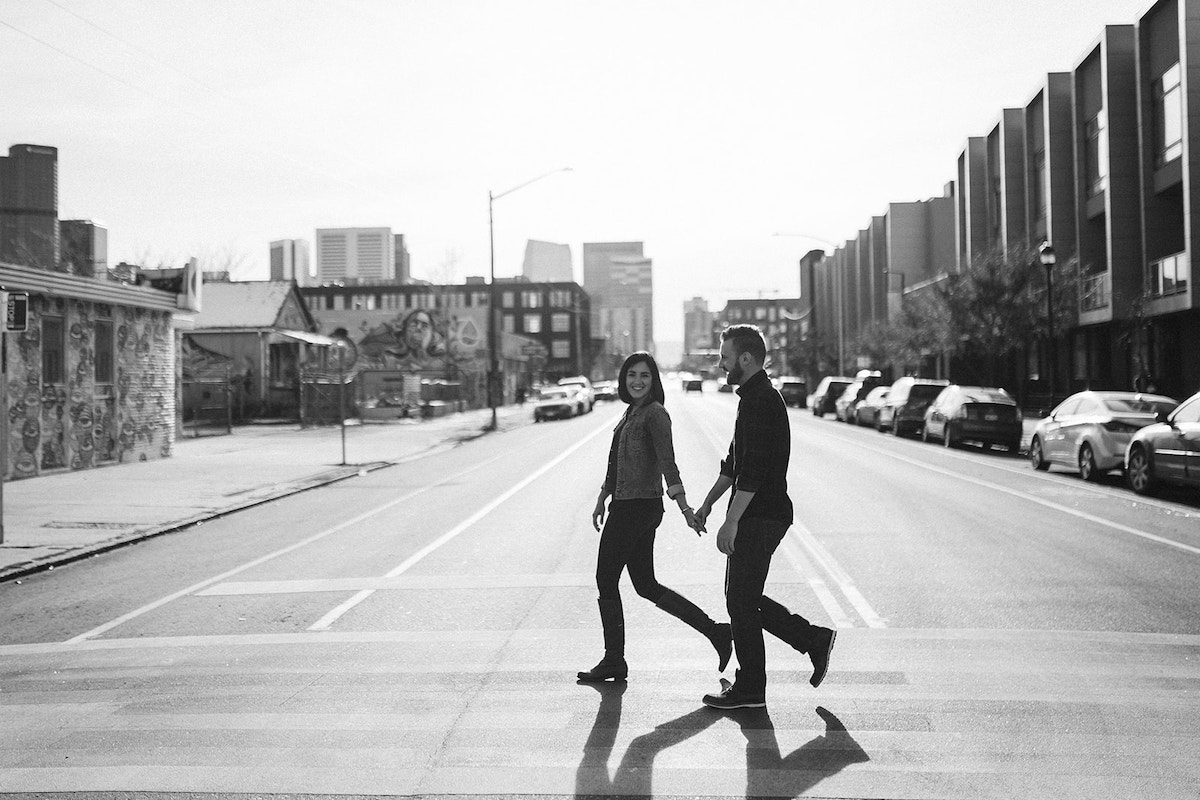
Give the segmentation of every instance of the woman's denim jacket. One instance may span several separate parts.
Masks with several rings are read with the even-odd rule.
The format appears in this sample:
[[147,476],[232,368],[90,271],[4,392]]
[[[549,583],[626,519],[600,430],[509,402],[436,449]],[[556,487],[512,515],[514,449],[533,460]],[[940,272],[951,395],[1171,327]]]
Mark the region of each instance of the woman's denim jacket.
[[617,499],[654,498],[663,496],[662,479],[666,479],[668,496],[673,497],[683,489],[679,470],[675,462],[670,416],[658,401],[649,401],[644,404],[632,405],[615,428],[604,487]]

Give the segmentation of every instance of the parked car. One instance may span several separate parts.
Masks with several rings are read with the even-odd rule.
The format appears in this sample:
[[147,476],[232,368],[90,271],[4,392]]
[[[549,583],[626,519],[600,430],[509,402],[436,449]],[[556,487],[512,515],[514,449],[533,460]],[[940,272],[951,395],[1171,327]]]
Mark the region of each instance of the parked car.
[[794,405],[798,407],[804,407],[806,403],[808,393],[806,381],[801,378],[785,376],[779,379],[779,391],[784,400],[787,405]]
[[943,380],[935,380],[910,377],[902,377],[893,383],[886,400],[879,411],[876,427],[880,432],[890,430],[896,437],[914,433],[922,429],[924,422],[924,414],[930,404],[950,382]]
[[557,419],[570,418],[585,413],[586,405],[586,397],[577,386],[571,385],[548,387],[540,389],[533,413],[535,423],[551,419]]
[[1200,391],[1187,399],[1167,416],[1166,421],[1145,426],[1133,434],[1126,452],[1124,464],[1127,480],[1131,488],[1139,494],[1147,495],[1155,493],[1162,484],[1174,484],[1200,488]]
[[812,396],[812,411],[815,416],[822,417],[828,413],[834,412],[836,401],[848,386],[854,382],[853,378],[842,376],[826,376],[820,383]]
[[854,407],[862,396],[863,382],[856,380],[847,386],[835,401],[834,406],[834,415],[837,420],[850,423]]
[[595,395],[594,388],[590,380],[584,376],[564,377],[557,382],[559,386],[578,386],[585,400],[585,412],[589,412],[593,410],[595,402]]
[[720,393],[733,393],[733,386],[728,383],[725,377],[722,376],[717,379],[717,391]]
[[1077,468],[1082,479],[1090,481],[1096,480],[1100,474],[1123,467],[1126,451],[1135,432],[1164,418],[1179,405],[1173,398],[1160,395],[1115,391],[1083,391],[1068,397],[1036,425],[1030,444],[1029,457],[1034,469],[1045,470],[1053,464]]
[[688,392],[703,392],[703,383],[702,379],[692,376],[688,376],[682,380],[683,391]]
[[1023,428],[1021,412],[1014,398],[1001,388],[974,386],[949,385],[942,390],[925,412],[922,440],[940,439],[946,447],[955,447],[966,441],[980,442],[985,450],[998,443],[1014,454],[1019,450]]
[[889,394],[891,388],[887,386],[877,386],[869,391],[865,398],[855,407],[854,420],[857,425],[874,427],[878,426],[879,413]]
[[618,386],[616,381],[600,381],[593,385],[594,394],[596,402],[607,401],[615,401],[619,399],[619,395]]

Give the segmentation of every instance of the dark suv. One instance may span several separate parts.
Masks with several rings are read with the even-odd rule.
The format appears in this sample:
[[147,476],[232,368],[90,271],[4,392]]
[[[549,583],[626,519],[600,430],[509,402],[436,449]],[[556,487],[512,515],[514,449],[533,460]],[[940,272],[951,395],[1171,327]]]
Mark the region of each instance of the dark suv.
[[881,432],[890,430],[897,436],[916,433],[922,429],[924,422],[924,414],[930,404],[950,382],[943,380],[935,380],[910,377],[902,377],[893,383],[885,404],[880,409],[876,427]]
[[826,376],[820,383],[811,397],[811,405],[814,416],[822,417],[827,413],[835,412],[835,405],[836,401],[848,386],[855,381],[851,377],[841,376]]

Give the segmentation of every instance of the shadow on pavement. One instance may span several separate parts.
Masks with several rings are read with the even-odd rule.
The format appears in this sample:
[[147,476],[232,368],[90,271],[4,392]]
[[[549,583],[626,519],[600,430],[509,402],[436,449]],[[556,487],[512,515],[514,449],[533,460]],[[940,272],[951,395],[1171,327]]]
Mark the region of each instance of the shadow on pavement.
[[576,773],[575,798],[630,797],[653,797],[653,765],[659,753],[700,733],[724,717],[735,721],[746,739],[745,755],[747,780],[746,797],[798,797],[850,765],[870,761],[868,755],[833,713],[822,707],[815,710],[825,725],[825,732],[785,756],[781,752],[773,723],[766,709],[748,709],[725,712],[703,707],[661,724],[631,741],[615,771],[609,776],[608,763],[621,722],[622,698],[628,684],[623,681],[588,685],[600,693],[600,703]]

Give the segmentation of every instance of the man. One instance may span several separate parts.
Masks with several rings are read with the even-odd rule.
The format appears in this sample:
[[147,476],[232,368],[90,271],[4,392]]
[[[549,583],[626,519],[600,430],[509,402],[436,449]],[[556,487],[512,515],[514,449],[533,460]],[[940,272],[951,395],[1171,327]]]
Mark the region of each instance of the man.
[[766,678],[763,629],[809,656],[814,669],[810,683],[817,688],[826,674],[837,631],[814,625],[763,594],[772,556],[792,522],[793,508],[787,493],[786,476],[790,454],[790,428],[786,404],[765,373],[766,345],[760,330],[754,325],[734,325],[723,331],[719,362],[729,384],[738,387],[739,402],[733,439],[726,459],[721,464],[720,475],[695,515],[702,527],[715,502],[732,487],[733,493],[717,537],[717,548],[728,557],[725,592],[739,666],[734,683],[717,694],[704,695],[703,702],[712,708],[725,709],[765,707]]

